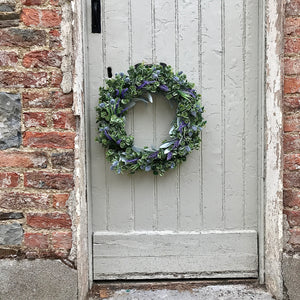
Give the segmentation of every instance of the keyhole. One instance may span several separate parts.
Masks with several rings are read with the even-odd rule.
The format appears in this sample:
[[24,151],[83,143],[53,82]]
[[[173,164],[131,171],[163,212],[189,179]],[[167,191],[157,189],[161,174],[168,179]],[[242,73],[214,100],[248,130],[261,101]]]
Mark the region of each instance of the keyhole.
[[112,69],[113,68],[109,67],[107,69],[108,78],[112,78]]

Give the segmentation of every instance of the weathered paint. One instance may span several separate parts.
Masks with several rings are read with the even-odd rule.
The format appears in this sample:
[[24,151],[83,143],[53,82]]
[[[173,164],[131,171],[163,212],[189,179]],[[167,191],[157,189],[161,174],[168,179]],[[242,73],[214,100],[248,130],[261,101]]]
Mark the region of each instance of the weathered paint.
[[[282,279],[280,271],[281,265],[280,256],[276,255],[277,250],[281,251],[281,214],[280,209],[276,209],[276,214],[267,213],[264,219],[264,210],[261,210],[262,219],[267,223],[266,237],[265,242],[266,244],[265,259],[269,261],[266,267],[266,278],[267,286],[272,292],[272,293],[281,297],[282,293]],[[83,21],[85,17],[85,10],[80,0],[73,1],[74,21],[74,51],[76,59],[74,62],[74,78],[73,85],[75,105],[75,112],[83,118],[82,112],[85,104],[83,91],[84,81],[84,73],[83,68],[84,54],[82,45],[84,41],[83,37],[85,32],[82,27]],[[87,295],[88,285],[88,275],[91,281],[90,269],[87,260],[89,253],[86,249],[87,245],[83,244],[88,240],[88,231],[83,229],[87,227],[87,206],[85,206],[85,176],[82,176],[79,185],[76,186],[76,203],[82,217],[78,221],[78,225],[84,230],[78,231],[78,257],[77,261],[78,265],[78,275],[79,299],[83,299]],[[270,58],[275,56],[277,46],[282,44],[282,39],[280,36],[281,28],[276,26],[278,18],[283,15],[282,2],[278,3],[274,0],[266,0],[264,5],[272,9],[264,12],[269,24],[265,31],[269,37],[266,42],[266,58],[269,59],[268,68],[272,67],[272,77],[270,73],[266,74],[268,85],[273,83],[273,79],[276,82],[281,82],[281,75],[280,69],[281,61],[275,60],[272,64]],[[267,186],[264,195],[269,208],[275,196],[275,203],[277,203],[276,192],[280,190],[277,183],[282,184],[280,169],[277,170],[274,183],[268,176]],[[85,161],[84,145],[77,140],[78,152],[78,159],[83,162]],[[269,107],[265,114],[269,123],[273,118],[273,111]],[[276,159],[277,155],[281,156],[281,149],[278,155],[274,149],[269,149],[264,150]],[[83,121],[79,129],[80,135],[83,136],[86,131],[86,126]],[[270,139],[270,135],[274,130],[270,124],[266,129],[266,135]],[[274,97],[274,90],[269,88],[268,95],[269,103]],[[266,161],[266,170],[270,173],[273,162]],[[273,144],[280,141],[278,134],[274,135]],[[281,118],[277,115],[275,119],[281,124]],[[272,264],[274,261],[274,268],[276,272],[272,275]],[[277,7],[280,7],[281,11],[277,13]],[[259,269],[263,270],[264,266],[262,264]],[[273,38],[269,39],[272,32]],[[280,37],[274,39],[274,35]],[[259,249],[263,249],[262,243]],[[76,168],[80,168],[78,164]],[[81,171],[77,169],[77,173]]]
[[[141,231],[195,231],[199,233],[199,241],[203,230],[223,230],[225,235],[225,230],[257,230],[257,149],[259,145],[257,134],[258,123],[257,114],[259,98],[254,93],[258,88],[258,76],[257,51],[258,27],[253,20],[258,20],[258,3],[231,1],[213,1],[204,3],[196,1],[181,1],[150,2],[146,0],[135,0],[120,2],[116,0],[102,2],[103,26],[103,34],[88,34],[88,85],[89,93],[88,102],[90,134],[89,140],[90,158],[90,179],[92,203],[93,231],[99,235],[106,231],[124,232]],[[111,67],[113,73],[124,72],[130,65],[143,61],[147,63],[162,61],[162,57],[177,70],[182,70],[202,93],[208,122],[202,136],[203,140],[202,149],[190,154],[187,161],[177,169],[169,171],[164,177],[155,177],[151,174],[123,175],[119,176],[110,171],[110,166],[104,159],[104,150],[93,140],[96,133],[95,110],[98,100],[98,88],[107,76],[107,67]],[[159,96],[154,105],[138,104],[130,113],[127,119],[128,131],[134,134],[137,146],[150,145],[159,145],[167,135],[174,113]],[[177,257],[179,272],[184,273],[184,256]],[[96,256],[94,266],[95,274],[99,273],[97,268],[100,264]],[[186,276],[192,272],[190,265],[186,263]],[[256,245],[256,236],[248,236],[252,241]],[[250,276],[246,271],[248,267],[245,262],[245,276]],[[227,240],[219,235],[220,241]],[[161,264],[157,263],[158,273]],[[219,255],[223,254],[220,247]]]
[[283,290],[281,264],[283,245],[282,192],[283,191],[282,178],[282,111],[281,107],[282,93],[282,64],[281,66],[283,52],[282,44],[283,38],[282,19],[284,14],[283,1],[271,0],[266,0],[266,68],[265,107],[266,111],[265,130],[265,191],[265,280],[267,287],[277,299],[282,299],[283,295]]

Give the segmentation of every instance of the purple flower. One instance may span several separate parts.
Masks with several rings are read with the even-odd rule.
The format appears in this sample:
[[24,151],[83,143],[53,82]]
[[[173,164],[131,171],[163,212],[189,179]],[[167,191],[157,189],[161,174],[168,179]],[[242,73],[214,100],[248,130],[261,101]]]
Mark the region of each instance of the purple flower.
[[167,154],[167,161],[168,161],[172,158],[173,154],[174,153],[170,152]]
[[125,95],[128,90],[128,88],[124,88],[126,89],[122,90],[121,95],[122,100],[123,99]]
[[122,140],[120,139],[116,142],[119,146]]
[[188,94],[194,98],[196,98],[195,93],[194,95],[195,91],[196,90],[188,89],[190,90],[186,90],[182,91],[187,94]]
[[156,158],[158,154],[158,151],[154,152],[149,155],[149,158]]
[[173,161],[170,167],[173,169],[175,167],[175,163]]
[[104,130],[104,133],[106,137],[110,140],[112,140],[111,136],[108,134],[106,130]]
[[198,127],[195,125],[192,126],[193,131],[197,131]]
[[191,148],[188,146],[185,147],[185,148],[187,152],[191,152]]
[[172,150],[178,147],[180,143],[181,142],[177,139],[174,143]]
[[115,109],[115,111],[116,113],[119,106],[120,100],[120,99],[118,99]]
[[174,76],[173,79],[178,82],[179,80],[180,79],[176,76]]
[[113,99],[111,99],[110,102],[111,105],[114,105],[115,104],[115,100]]
[[179,132],[181,133],[183,128],[188,125],[184,122],[181,122],[179,128]]
[[147,85],[156,82],[154,81],[144,81],[141,85],[136,88],[139,89],[140,89]]
[[105,107],[105,103],[100,103],[99,106],[101,108]]
[[125,161],[128,163],[136,163],[138,159],[139,158],[135,158],[135,159]]
[[115,89],[116,97],[119,96],[119,92],[120,93],[118,89]]
[[152,76],[153,79],[157,79],[158,77],[159,76],[155,73],[153,73]]
[[158,87],[163,91],[168,92],[169,90],[169,88],[165,85],[163,84]]
[[145,171],[149,172],[151,170],[151,166],[146,166],[145,169]]
[[127,83],[131,82],[130,81],[129,77],[126,77],[124,81]]
[[181,71],[177,74],[180,75],[184,72],[182,71]]
[[124,75],[124,73],[121,72],[120,75],[122,78]]

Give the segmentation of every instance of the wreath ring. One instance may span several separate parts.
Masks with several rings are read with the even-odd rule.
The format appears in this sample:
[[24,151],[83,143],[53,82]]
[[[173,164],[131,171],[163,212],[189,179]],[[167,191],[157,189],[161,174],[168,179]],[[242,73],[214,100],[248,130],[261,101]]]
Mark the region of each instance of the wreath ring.
[[[201,141],[199,134],[206,122],[202,116],[204,109],[201,105],[201,96],[193,89],[194,85],[186,80],[186,75],[181,72],[173,73],[171,66],[162,63],[149,65],[141,63],[130,67],[126,76],[124,73],[115,74],[115,78],[111,78],[106,81],[107,87],[99,87],[99,103],[96,108],[97,116],[98,132],[96,140],[106,148],[106,157],[111,164],[111,169],[117,172],[118,174],[123,172],[132,174],[139,170],[152,171],[156,175],[162,175],[169,169],[173,169],[182,162],[186,160],[186,156],[194,149],[198,149]],[[142,101],[148,103],[152,103],[152,93],[161,93],[171,102],[175,102],[177,105],[176,116],[172,123],[169,133],[169,139],[163,141],[159,148],[151,147],[138,148],[134,144],[134,137],[127,134],[125,129],[126,113],[135,105],[137,101]]]

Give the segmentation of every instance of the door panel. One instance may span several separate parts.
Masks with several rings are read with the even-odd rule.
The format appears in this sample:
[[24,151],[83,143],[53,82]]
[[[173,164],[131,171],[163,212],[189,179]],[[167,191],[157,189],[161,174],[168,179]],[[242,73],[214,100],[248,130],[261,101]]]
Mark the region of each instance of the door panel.
[[[258,70],[258,1],[224,0],[195,1],[191,0],[130,0],[126,1],[102,0],[102,34],[92,34],[88,26],[87,48],[89,103],[89,139],[90,191],[92,218],[94,279],[145,278],[174,278],[257,277],[257,259],[258,155]],[[162,178],[143,172],[132,175],[116,175],[105,160],[103,147],[96,143],[95,108],[98,102],[98,90],[107,77],[107,67],[112,68],[112,73],[125,72],[129,66],[139,62],[152,63],[164,62],[173,66],[174,70],[182,70],[195,85],[202,96],[207,124],[202,133],[202,143],[200,149],[191,153],[185,163],[175,170],[170,170]],[[146,105],[141,103],[129,112],[127,119],[127,132],[134,134],[137,145],[159,145],[166,136],[175,112],[160,95],[154,95],[154,103]],[[89,27],[91,10],[88,3],[88,22]]]

